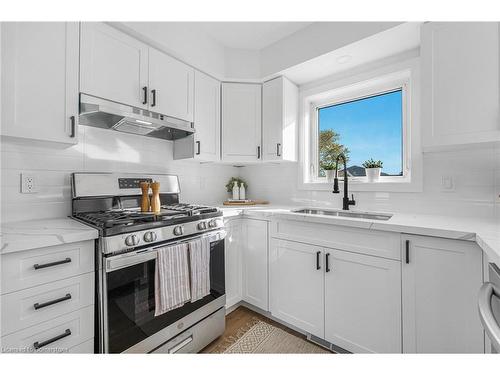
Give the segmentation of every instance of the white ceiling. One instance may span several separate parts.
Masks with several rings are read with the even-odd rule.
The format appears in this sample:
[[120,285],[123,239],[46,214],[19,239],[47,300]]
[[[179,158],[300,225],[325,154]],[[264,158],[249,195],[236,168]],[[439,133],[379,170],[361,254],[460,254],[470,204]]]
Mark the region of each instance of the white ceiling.
[[198,27],[220,44],[227,48],[246,49],[260,50],[310,25],[313,22],[201,22],[197,23],[193,23],[193,27]]

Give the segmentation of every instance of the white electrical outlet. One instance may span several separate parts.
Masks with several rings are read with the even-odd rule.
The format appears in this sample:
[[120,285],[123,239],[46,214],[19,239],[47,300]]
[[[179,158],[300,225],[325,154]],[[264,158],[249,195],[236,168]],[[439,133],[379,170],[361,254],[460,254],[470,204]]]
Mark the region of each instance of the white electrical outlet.
[[38,190],[36,178],[34,174],[25,173],[21,173],[21,193],[27,194],[34,193],[38,192]]
[[455,185],[453,176],[442,176],[441,183],[441,190],[444,191],[454,191],[455,189]]

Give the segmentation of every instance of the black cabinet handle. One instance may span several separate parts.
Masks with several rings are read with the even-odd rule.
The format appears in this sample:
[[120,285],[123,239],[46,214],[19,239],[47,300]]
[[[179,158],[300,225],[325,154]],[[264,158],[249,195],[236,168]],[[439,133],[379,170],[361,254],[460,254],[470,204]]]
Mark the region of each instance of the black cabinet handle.
[[154,90],[151,90],[152,98],[152,102],[151,107],[157,106],[156,105],[156,89],[152,89]]
[[277,143],[277,156],[280,157],[281,155],[280,149],[281,145],[280,143]]
[[200,155],[201,149],[201,143],[200,141],[196,141],[197,146],[197,150],[196,155]]
[[316,270],[320,270],[321,266],[320,268],[320,256],[321,252],[319,251],[317,251],[316,254]]
[[42,342],[38,342],[38,341],[33,344],[34,348],[37,350],[45,346],[57,341],[70,335],[71,335],[71,331],[70,329],[66,329],[64,333],[47,340]]
[[75,137],[76,133],[76,120],[75,116],[71,116],[70,119],[70,137],[73,138]]
[[257,146],[257,158],[260,159],[261,157],[261,147],[259,146]]
[[147,86],[145,86],[142,88],[143,92],[143,100],[142,104],[147,104],[148,95],[148,91]]
[[67,293],[64,297],[61,297],[57,299],[43,303],[35,303],[34,305],[34,309],[37,310],[48,306],[62,302],[68,300],[72,298],[71,294]]
[[46,268],[71,262],[71,258],[66,258],[63,260],[49,263],[41,264],[34,264],[33,266],[35,270]]
[[407,240],[405,242],[405,263],[408,264],[409,264],[410,260],[409,258],[410,256],[410,242],[411,241]]
[[329,260],[330,254],[331,253],[327,253],[325,257],[326,270],[324,271],[329,272],[330,272]]

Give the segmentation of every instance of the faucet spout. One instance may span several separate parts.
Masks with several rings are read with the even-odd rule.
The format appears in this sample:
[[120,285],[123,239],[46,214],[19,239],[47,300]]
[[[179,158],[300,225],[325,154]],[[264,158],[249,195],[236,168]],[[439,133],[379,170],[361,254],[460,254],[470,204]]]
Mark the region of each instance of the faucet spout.
[[343,206],[342,210],[349,210],[349,205],[355,205],[354,197],[352,194],[352,199],[353,200],[349,199],[348,190],[348,182],[347,165],[347,161],[345,155],[341,153],[336,157],[335,173],[334,182],[333,193],[340,193],[338,181],[338,165],[341,158],[343,162],[344,172],[344,189]]

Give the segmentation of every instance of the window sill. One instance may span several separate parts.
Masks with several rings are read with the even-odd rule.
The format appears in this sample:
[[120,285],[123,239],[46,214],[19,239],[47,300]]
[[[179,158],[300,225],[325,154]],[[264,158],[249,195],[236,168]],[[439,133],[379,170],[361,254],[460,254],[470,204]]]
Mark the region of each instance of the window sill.
[[[404,179],[399,180],[401,181],[387,181],[371,182],[360,180],[349,180],[348,184],[349,186],[349,192],[422,192],[423,188],[421,184]],[[320,181],[316,182],[303,182],[299,184],[299,190],[322,191],[331,191],[333,187],[333,183],[323,182]],[[339,181],[339,186],[342,191],[343,188],[343,180]]]

